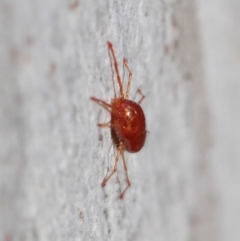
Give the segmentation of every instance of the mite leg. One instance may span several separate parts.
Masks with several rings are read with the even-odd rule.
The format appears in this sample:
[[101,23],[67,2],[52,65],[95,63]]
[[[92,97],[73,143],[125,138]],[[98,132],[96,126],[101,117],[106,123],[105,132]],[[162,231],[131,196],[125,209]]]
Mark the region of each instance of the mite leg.
[[128,175],[128,171],[126,161],[124,156],[123,149],[121,153],[122,156],[124,167],[126,175],[127,185],[127,186],[124,190],[120,195],[120,199],[122,199],[123,198],[125,193],[130,186],[131,185],[130,180]]
[[[110,146],[108,154],[108,158],[106,159],[108,159],[107,164],[107,172],[104,178],[105,180],[107,176],[108,176],[109,168],[109,159],[110,153],[114,143],[113,144],[113,140]],[[115,156],[115,151],[114,154]],[[114,150],[115,150],[115,149],[114,148]]]
[[112,60],[110,51],[108,51],[109,59],[110,59],[111,69],[112,79],[111,77],[113,86],[114,94],[114,98],[117,98],[116,90],[114,78],[114,75],[113,62]]
[[128,82],[127,87],[126,94],[125,98],[128,98],[131,86],[131,83],[132,73],[127,63],[127,59],[125,57],[123,60],[123,63],[125,67],[128,71],[129,75],[128,78]]
[[[112,112],[108,109],[111,108],[111,105],[104,101],[96,98],[95,97],[91,97],[90,99],[100,105],[104,108],[109,112]],[[111,128],[111,123],[110,121],[106,123],[98,123],[97,126],[100,127],[107,127]]]
[[102,100],[98,99],[94,97],[90,97],[90,99],[100,105],[104,108],[109,112],[110,112],[109,108],[112,108],[112,106],[106,102]]
[[111,52],[113,59],[114,67],[116,72],[117,78],[118,83],[120,91],[120,97],[124,98],[124,94],[123,91],[122,83],[119,73],[117,61],[114,53],[113,47],[111,42],[107,42],[109,51]]
[[111,122],[110,121],[106,123],[98,123],[97,126],[102,128],[106,127],[111,128],[112,126],[111,127]]
[[119,157],[123,150],[123,145],[120,143],[119,147],[118,145],[118,150],[115,161],[114,167],[112,171],[108,177],[104,178],[104,180],[103,180],[101,185],[103,186],[101,187],[104,187],[108,181],[116,171],[117,169],[117,164],[119,160]]
[[139,93],[142,97],[141,98],[138,102],[139,106],[140,105],[142,101],[145,97],[145,96],[139,88],[137,91],[137,93]]

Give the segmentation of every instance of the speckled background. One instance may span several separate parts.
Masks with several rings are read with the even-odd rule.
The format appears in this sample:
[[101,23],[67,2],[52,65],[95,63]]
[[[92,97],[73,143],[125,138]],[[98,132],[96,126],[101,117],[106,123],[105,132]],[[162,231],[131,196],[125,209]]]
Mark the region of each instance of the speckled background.
[[[151,0],[147,1],[77,0],[73,1],[55,0],[0,0],[0,233],[0,240],[7,241],[48,241],[83,241],[87,240],[138,241],[201,241],[240,241],[240,211],[240,161],[240,99],[240,25],[240,5],[238,0],[195,0]],[[90,101],[89,96],[96,96],[109,102],[114,94],[109,56],[106,41],[111,41],[114,45],[122,76],[122,58],[127,57],[133,76],[130,97],[134,96],[136,90],[139,86],[147,97],[141,104],[146,114],[148,134],[146,144],[140,153],[126,155],[132,185],[123,200],[118,199],[119,194],[126,184],[122,162],[118,163],[118,171],[103,190],[100,183],[114,162],[114,150],[111,146],[110,130],[97,128],[96,123],[108,121],[110,117],[106,111]]]

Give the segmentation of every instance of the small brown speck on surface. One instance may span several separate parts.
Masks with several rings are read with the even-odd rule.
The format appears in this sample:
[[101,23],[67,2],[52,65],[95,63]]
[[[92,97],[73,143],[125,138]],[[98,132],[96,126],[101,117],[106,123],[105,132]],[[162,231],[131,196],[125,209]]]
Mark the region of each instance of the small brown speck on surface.
[[56,63],[52,62],[51,64],[50,62],[49,71],[49,75],[52,76],[55,74],[57,66],[56,67]]
[[179,41],[176,39],[175,38],[173,45],[175,50],[177,50],[179,47]]
[[63,204],[60,211],[62,214],[66,209],[66,204]]
[[84,221],[84,215],[82,211],[80,211],[79,215],[79,219],[83,221]]
[[70,9],[70,10],[74,11],[75,10],[79,7],[79,1],[74,1],[76,2],[71,3],[69,7]]
[[178,22],[177,21],[176,17],[172,17],[172,25],[174,28],[178,28],[179,26]]
[[30,35],[29,34],[26,38],[26,43],[29,47],[35,44],[36,42],[36,41],[35,37],[34,37]]
[[189,221],[191,226],[193,227],[197,227],[200,223],[200,218],[197,214],[193,214],[191,215],[190,216]]
[[3,13],[7,15],[12,15],[13,13],[13,6],[10,4],[5,2],[5,3],[2,4],[2,10],[1,8],[2,12]]
[[11,62],[18,60],[19,56],[19,51],[16,47],[12,47],[9,51],[9,57]]
[[12,235],[11,233],[6,233],[5,236],[4,241],[12,241],[13,240]]
[[167,43],[164,47],[164,53],[166,56],[169,52],[169,48],[170,48],[168,44]]

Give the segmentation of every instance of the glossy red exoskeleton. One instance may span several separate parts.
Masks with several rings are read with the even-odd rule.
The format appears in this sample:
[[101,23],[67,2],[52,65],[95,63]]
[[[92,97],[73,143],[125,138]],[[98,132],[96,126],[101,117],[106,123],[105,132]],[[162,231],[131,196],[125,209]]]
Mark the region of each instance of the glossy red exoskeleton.
[[119,74],[118,66],[113,47],[112,43],[108,41],[107,45],[113,59],[114,68],[116,73],[118,85],[119,85],[119,97],[115,97],[112,99],[110,104],[104,101],[94,97],[91,97],[91,99],[106,109],[111,114],[111,118],[110,122],[102,124],[98,124],[99,127],[107,127],[111,128],[112,139],[118,150],[116,155],[114,168],[110,174],[102,180],[102,187],[104,187],[108,181],[117,170],[117,163],[121,154],[125,170],[126,172],[127,186],[120,195],[120,198],[123,198],[126,191],[131,185],[128,174],[126,160],[125,161],[124,150],[133,153],[140,151],[144,145],[146,137],[146,127],[145,116],[140,104],[145,97],[139,88],[137,91],[141,96],[140,100],[137,102],[128,99],[130,90],[131,84],[132,73],[127,63],[127,59],[123,58],[123,66],[127,69],[128,73],[128,81],[127,86],[126,93],[123,92],[123,86],[122,81]]

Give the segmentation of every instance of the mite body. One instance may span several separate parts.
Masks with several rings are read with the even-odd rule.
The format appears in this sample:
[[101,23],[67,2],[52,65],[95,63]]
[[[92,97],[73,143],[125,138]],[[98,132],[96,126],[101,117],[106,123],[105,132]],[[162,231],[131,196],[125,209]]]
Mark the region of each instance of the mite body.
[[145,116],[140,104],[145,97],[139,88],[137,91],[141,96],[140,100],[137,102],[128,99],[131,83],[132,72],[130,70],[128,66],[127,61],[124,57],[123,64],[129,73],[128,77],[128,81],[126,93],[123,92],[122,81],[119,74],[118,66],[114,52],[113,48],[112,43],[108,42],[108,49],[112,55],[114,67],[116,74],[119,87],[119,97],[113,98],[110,104],[102,100],[92,97],[91,99],[106,109],[110,113],[111,117],[110,122],[106,123],[99,123],[98,126],[101,127],[107,127],[111,128],[112,139],[118,150],[116,155],[114,168],[109,176],[105,177],[102,183],[102,187],[104,187],[108,181],[117,170],[117,165],[120,155],[123,161],[125,172],[126,172],[127,186],[120,195],[120,198],[123,198],[126,191],[131,185],[128,174],[124,151],[127,151],[133,153],[140,151],[144,145],[146,137],[146,127]]
[[111,103],[112,107],[111,116],[111,126],[117,138],[117,146],[121,140],[124,144],[124,150],[132,153],[140,151],[144,144],[146,136],[146,130],[145,117],[142,109],[140,105],[130,100],[119,98],[113,99]]

